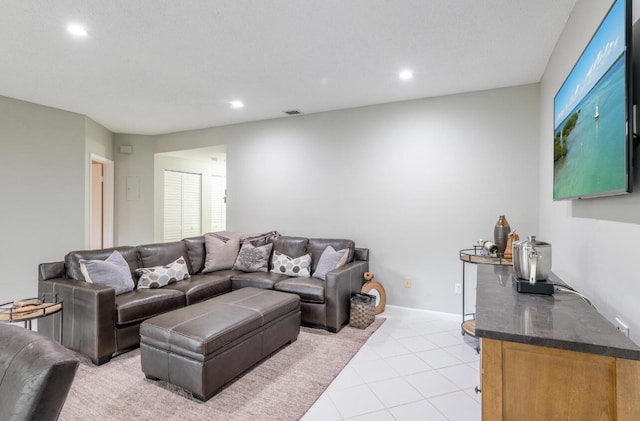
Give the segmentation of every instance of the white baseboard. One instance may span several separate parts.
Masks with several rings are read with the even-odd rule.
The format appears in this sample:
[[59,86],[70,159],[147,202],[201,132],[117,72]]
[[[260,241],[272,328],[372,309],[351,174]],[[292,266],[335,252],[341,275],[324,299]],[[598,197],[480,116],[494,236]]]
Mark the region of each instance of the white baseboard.
[[[429,314],[447,320],[457,321],[461,321],[461,315],[453,313],[442,312],[430,310],[413,308],[409,307],[405,307],[387,304],[385,307],[389,307],[394,308],[411,311],[419,312]],[[379,315],[384,316],[384,312]]]

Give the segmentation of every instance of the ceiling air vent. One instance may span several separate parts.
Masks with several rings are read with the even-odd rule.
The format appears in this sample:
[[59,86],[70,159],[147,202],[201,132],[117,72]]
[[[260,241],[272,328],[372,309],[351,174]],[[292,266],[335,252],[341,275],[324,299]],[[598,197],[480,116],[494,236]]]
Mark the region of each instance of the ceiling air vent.
[[288,111],[283,111],[285,114],[290,115],[297,115],[302,114],[302,112],[298,110],[286,110]]

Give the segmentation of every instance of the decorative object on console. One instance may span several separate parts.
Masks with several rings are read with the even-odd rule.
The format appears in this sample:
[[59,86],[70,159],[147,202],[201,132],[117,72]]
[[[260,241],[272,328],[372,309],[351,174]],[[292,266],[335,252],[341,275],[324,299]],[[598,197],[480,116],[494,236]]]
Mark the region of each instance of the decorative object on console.
[[494,242],[497,247],[497,253],[500,254],[504,253],[506,248],[509,233],[511,229],[504,215],[500,215],[498,220],[494,228]]
[[268,270],[269,259],[272,248],[272,243],[268,243],[262,246],[256,247],[248,241],[245,241],[242,245],[233,268],[234,270],[238,270],[246,272],[267,272]]
[[134,283],[131,274],[129,265],[122,255],[115,249],[106,260],[79,260],[81,272],[87,282],[102,285],[113,287],[117,295],[134,290]]
[[171,283],[183,280],[190,277],[185,259],[183,256],[166,265],[162,266],[157,266],[149,268],[140,268],[135,271],[141,275],[137,285],[137,289],[146,288],[161,288]]
[[310,254],[306,254],[302,256],[294,258],[290,257],[277,251],[274,251],[271,266],[271,272],[279,273],[285,275],[296,277],[310,277],[311,264],[312,260]]
[[373,273],[369,272],[365,272],[363,276],[366,281],[361,290],[361,292],[367,294],[372,293],[376,298],[375,314],[379,314],[383,312],[386,304],[386,293],[384,288],[375,278]]
[[519,240],[519,235],[514,231],[508,234],[508,236],[507,245],[504,252],[504,258],[510,260],[512,259],[512,246],[514,242]]
[[486,256],[493,256],[498,254],[498,249],[495,243],[492,242],[488,240],[479,239],[477,243],[480,248],[480,254]]

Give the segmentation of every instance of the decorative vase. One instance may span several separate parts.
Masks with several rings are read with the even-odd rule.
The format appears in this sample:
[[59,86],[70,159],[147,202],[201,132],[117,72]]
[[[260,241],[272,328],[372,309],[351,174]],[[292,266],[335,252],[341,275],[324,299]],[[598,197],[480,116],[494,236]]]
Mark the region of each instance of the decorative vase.
[[514,231],[508,234],[508,236],[507,245],[504,252],[504,258],[508,260],[511,260],[513,255],[512,250],[513,243],[519,240],[519,235]]
[[497,253],[499,255],[503,255],[507,244],[508,236],[511,230],[509,225],[504,215],[500,215],[494,229],[494,242],[498,248]]

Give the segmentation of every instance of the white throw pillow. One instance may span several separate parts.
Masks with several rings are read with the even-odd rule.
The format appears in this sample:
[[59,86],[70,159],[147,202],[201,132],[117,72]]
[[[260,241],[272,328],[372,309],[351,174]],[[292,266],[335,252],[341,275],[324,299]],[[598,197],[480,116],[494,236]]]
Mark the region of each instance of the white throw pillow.
[[140,268],[135,271],[141,275],[137,285],[138,289],[145,288],[161,288],[171,283],[183,280],[190,277],[185,259],[183,256],[166,265],[147,268]]
[[274,250],[270,271],[274,273],[278,273],[294,277],[310,277],[311,263],[311,255],[307,254],[296,258],[292,258],[284,254]]

